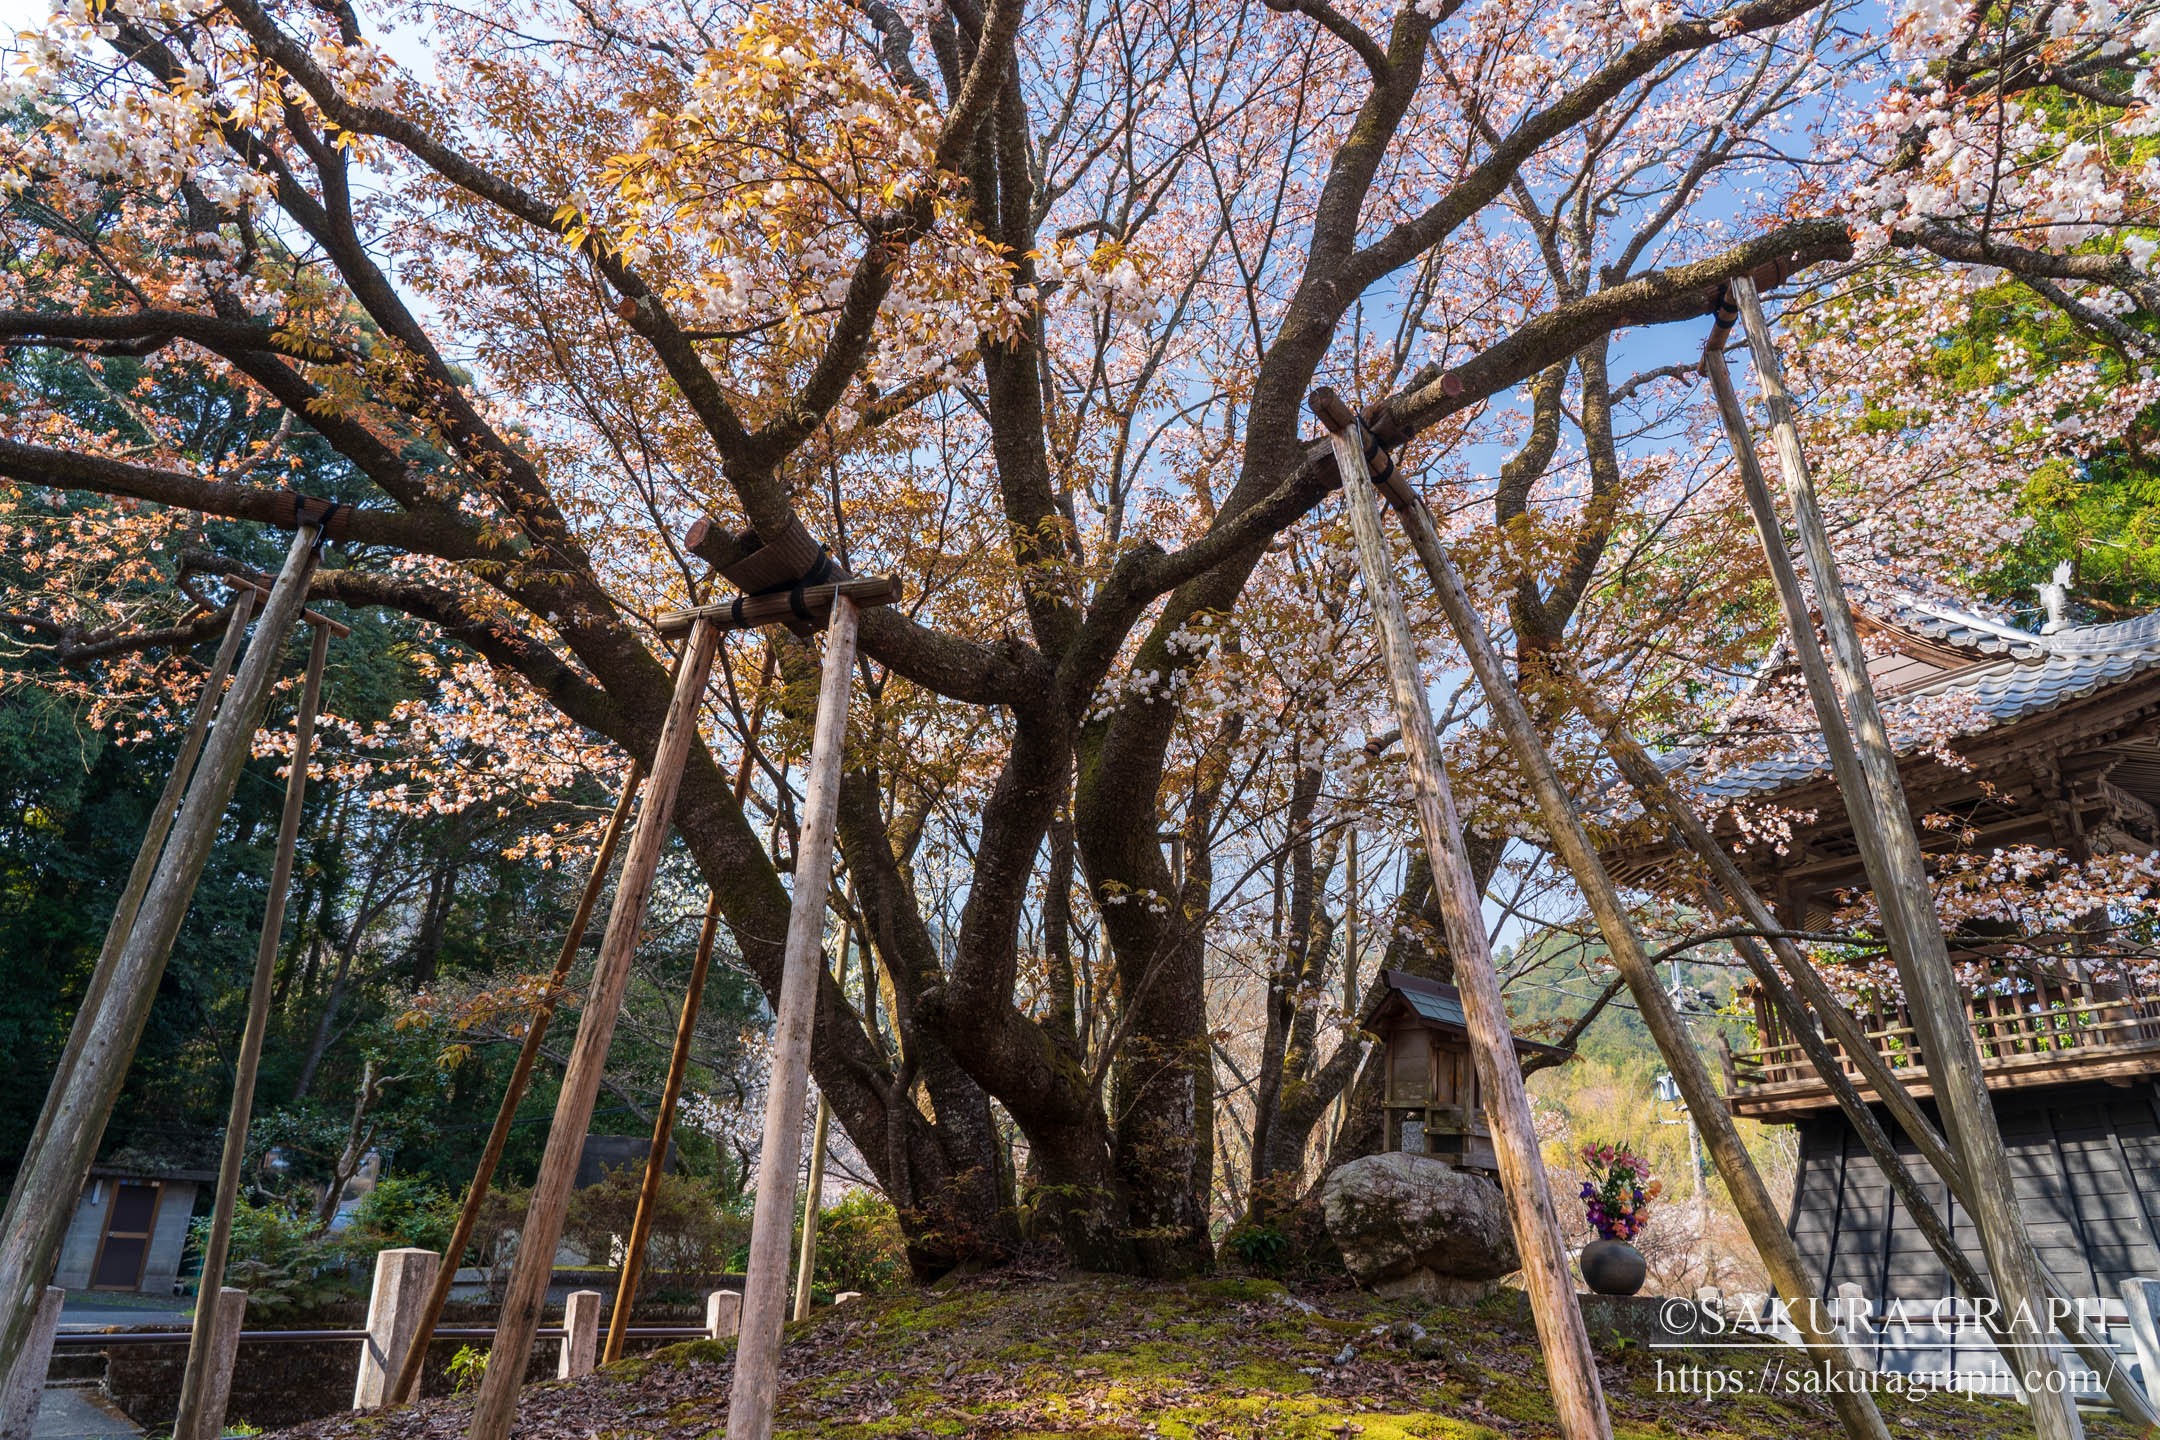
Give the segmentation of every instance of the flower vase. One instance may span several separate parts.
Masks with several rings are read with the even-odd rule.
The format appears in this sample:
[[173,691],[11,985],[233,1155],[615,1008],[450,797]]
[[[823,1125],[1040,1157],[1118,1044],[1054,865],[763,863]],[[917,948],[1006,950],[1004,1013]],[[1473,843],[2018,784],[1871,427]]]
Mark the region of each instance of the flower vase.
[[1601,1237],[1587,1245],[1581,1253],[1580,1262],[1583,1279],[1594,1293],[1615,1296],[1633,1296],[1643,1287],[1647,1273],[1646,1261],[1640,1252],[1625,1241]]

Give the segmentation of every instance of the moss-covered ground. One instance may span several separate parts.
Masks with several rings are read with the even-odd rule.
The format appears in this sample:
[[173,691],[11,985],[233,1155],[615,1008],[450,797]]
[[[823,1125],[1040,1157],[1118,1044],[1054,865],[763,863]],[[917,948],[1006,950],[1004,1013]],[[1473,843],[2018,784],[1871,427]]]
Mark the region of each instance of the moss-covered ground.
[[[942,1292],[914,1292],[857,1301],[788,1328],[776,1434],[791,1440],[951,1436],[1163,1437],[1167,1440],[1365,1435],[1373,1440],[1480,1440],[1557,1434],[1535,1338],[1512,1295],[1463,1311],[1384,1301],[1342,1286],[1290,1287],[1247,1277],[1153,1284],[1096,1277],[1062,1280],[988,1277]],[[1837,1437],[1829,1402],[1774,1376],[1766,1394],[1760,1376],[1782,1351],[1768,1347],[1693,1356],[1616,1342],[1599,1347],[1617,1437]],[[520,1440],[718,1440],[725,1424],[733,1342],[694,1342],[615,1364],[579,1381],[528,1387],[516,1424]],[[1937,1395],[1879,1400],[1898,1440],[2005,1440],[2033,1434],[2017,1405]],[[373,1417],[343,1416],[302,1428],[316,1440],[444,1440],[463,1433],[466,1404],[451,1398]],[[1734,1372],[1750,1382],[1737,1394],[1672,1393],[1670,1377],[1681,1370]],[[1416,1356],[1388,1331],[1407,1319],[1434,1337]],[[2122,1440],[2132,1432],[2111,1417],[2092,1419],[2094,1440]]]

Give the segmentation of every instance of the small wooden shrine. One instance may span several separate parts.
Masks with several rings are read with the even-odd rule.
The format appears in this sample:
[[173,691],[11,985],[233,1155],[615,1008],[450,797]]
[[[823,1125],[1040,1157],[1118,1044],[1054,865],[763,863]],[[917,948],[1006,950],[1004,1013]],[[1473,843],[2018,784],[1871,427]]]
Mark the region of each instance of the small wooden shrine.
[[[1898,591],[1854,592],[1854,609],[1874,647],[1870,672],[1895,731],[1899,702],[1919,698],[1954,719],[1950,756],[1898,734],[1901,778],[1927,850],[1981,852],[2026,845],[2059,851],[2080,864],[2105,853],[2151,854],[2160,842],[2160,613],[2110,625],[2069,626],[2056,594],[2049,628],[2037,635],[1982,614]],[[1974,979],[1967,1010],[2008,1150],[2024,1219],[2043,1258],[2078,1298],[2112,1302],[2123,1278],[2160,1276],[2160,994],[2124,966],[2097,960],[2106,916],[2088,917],[2074,929],[2037,940],[1974,923],[1950,936],[1953,959]],[[1786,1027],[1758,996],[1755,1044],[1725,1057],[1727,1101],[1736,1115],[1796,1126],[1800,1161],[1790,1227],[1827,1300],[1849,1283],[1878,1303],[1926,1304],[1952,1295],[1947,1276]],[[1785,827],[1745,836],[1727,819],[1721,834],[1787,927],[1820,932],[1867,882],[1854,838],[1817,735],[1798,735],[1699,784],[1713,804],[1744,802]],[[1907,1014],[1889,997],[1858,1013],[1874,1047],[1926,1105],[1932,1089]],[[1677,857],[1658,840],[1610,853],[1620,879],[1656,889]],[[1913,1164],[1963,1243],[1978,1237],[1922,1162]],[[1933,1367],[1944,1357],[1906,1354],[1897,1368]]]
[[[1362,1028],[1379,1036],[1383,1044],[1385,1137],[1386,1150],[1432,1155],[1465,1169],[1496,1173],[1497,1162],[1480,1095],[1466,1020],[1456,987],[1395,970],[1382,970],[1362,1018]],[[1554,1048],[1516,1036],[1518,1052],[1551,1052]]]

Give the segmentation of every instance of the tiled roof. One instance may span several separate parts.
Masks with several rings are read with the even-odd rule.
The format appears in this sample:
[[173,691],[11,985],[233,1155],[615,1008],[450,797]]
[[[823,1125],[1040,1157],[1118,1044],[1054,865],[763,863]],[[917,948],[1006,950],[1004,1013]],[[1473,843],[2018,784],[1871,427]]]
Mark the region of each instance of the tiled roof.
[[[1966,726],[1961,733],[1976,734],[2038,714],[2160,666],[2160,612],[2113,624],[2069,628],[2050,635],[2033,634],[1983,614],[1899,590],[1873,587],[1853,591],[1854,606],[1881,623],[1969,653],[1973,664],[1901,690],[1885,716],[1896,731],[1899,704],[1915,699],[1960,695],[1978,712],[1978,723]],[[1827,757],[1817,736],[1798,739],[1783,754],[1733,767],[1701,785],[1706,794],[1719,801],[1766,794],[1815,777],[1828,769]],[[1675,768],[1693,763],[1694,752],[1684,751],[1671,757]],[[1908,731],[1894,736],[1901,751],[1918,738]]]

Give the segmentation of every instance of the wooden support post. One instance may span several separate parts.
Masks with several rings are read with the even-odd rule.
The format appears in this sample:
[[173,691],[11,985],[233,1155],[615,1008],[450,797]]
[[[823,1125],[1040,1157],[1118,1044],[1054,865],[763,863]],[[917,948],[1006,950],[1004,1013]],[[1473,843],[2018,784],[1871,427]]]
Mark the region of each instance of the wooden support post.
[[362,1345],[352,1408],[357,1411],[373,1410],[391,1404],[390,1389],[396,1361],[410,1350],[429,1286],[445,1259],[436,1252],[414,1247],[387,1248],[377,1253],[366,1325],[367,1336]]
[[[1536,801],[1548,836],[1588,902],[1612,961],[1628,985],[1643,1020],[1675,1080],[1687,1110],[1774,1282],[1789,1296],[1805,1295],[1811,1289],[1801,1258],[1694,1041],[1658,977],[1627,910],[1556,773],[1526,706],[1505,668],[1423,502],[1404,485],[1408,500],[1397,504],[1415,550]],[[1842,1423],[1855,1440],[1889,1440],[1887,1428],[1869,1394],[1841,1383],[1831,1394]],[[1819,1325],[1805,1309],[1797,1321],[1818,1367],[1836,1379],[1850,1371],[1849,1356],[1831,1327]],[[1337,452],[1353,447],[1338,437]]]
[[[215,1315],[211,1345],[207,1355],[192,1440],[219,1440],[224,1433],[249,1291],[232,1287],[219,1287],[214,1305]],[[175,1440],[189,1440],[187,1433],[174,1429]],[[198,1294],[197,1312],[206,1306]]]
[[[295,727],[293,748],[240,1049],[197,1294],[214,1296],[223,1290],[233,1217],[244,1163],[257,1074],[267,1029],[273,980],[306,789],[313,735],[331,630],[319,624],[314,631]],[[198,1304],[193,1315],[187,1358],[173,1433],[177,1440],[218,1440],[207,1431],[209,1417],[204,1405],[204,1387],[220,1342],[213,1331],[221,1306]]]
[[[609,1364],[620,1358],[629,1327],[677,1103],[687,1067],[697,1017],[721,914],[716,894],[710,900],[697,945],[692,974],[686,991],[631,1231],[624,1254],[603,1360]],[[734,799],[739,808],[747,797],[757,738],[762,726],[770,681],[776,669],[777,653],[770,643],[765,646],[757,690],[746,723],[743,748],[734,783]]]
[[564,1334],[558,1356],[557,1378],[576,1378],[592,1372],[599,1340],[598,1319],[603,1296],[595,1289],[570,1292],[565,1301],[563,1326]]
[[[1342,988],[1344,1011],[1353,1024],[1357,1021],[1361,1004],[1359,964],[1359,831],[1353,823],[1346,838],[1346,885],[1343,929],[1345,934],[1343,984]],[[1322,1156],[1332,1154],[1347,1116],[1351,1086],[1348,1082],[1338,1092],[1330,1107],[1330,1118],[1323,1141]]]
[[505,1300],[469,1430],[471,1440],[504,1440],[510,1431],[517,1395],[545,1301],[568,1202],[586,1135],[685,763],[697,735],[699,712],[721,631],[701,619],[692,625],[637,820],[567,1065],[548,1141],[524,1221]]
[[110,973],[134,921],[189,782],[207,732],[225,691],[225,683],[259,596],[253,588],[236,589],[226,629],[165,784],[151,812],[149,824],[110,922],[98,961],[77,1008],[71,1031],[49,1087],[48,1099],[24,1154],[41,1150],[53,1104],[51,1097],[70,1087],[76,1060],[101,1008]]
[[1358,428],[1331,429],[1368,602],[1374,613],[1416,800],[1470,1036],[1472,1052],[1561,1431],[1568,1440],[1610,1440],[1611,1428],[1602,1387],[1573,1285],[1482,914],[1417,660],[1417,648],[1397,589]]
[[[2008,1355],[2032,1410],[2038,1440],[2078,1440],[2084,1433],[2049,1324],[2046,1286],[2012,1191],[2011,1171],[1933,902],[1931,888],[1851,610],[1820,513],[1775,346],[1752,283],[1731,281],[1742,314],[1823,626],[1841,693],[1824,694],[1810,672],[1809,689],[1825,736],[1846,734],[1859,771],[1857,786],[1838,776],[1861,856],[1897,961],[1908,1009],[1952,1146],[1959,1153],[1972,1189],[1972,1213],[2000,1300],[2018,1341]],[[1779,585],[1797,653],[1821,655],[1802,595]],[[1785,549],[1782,531],[1767,493],[1749,495],[1766,553]],[[1728,427],[1752,445],[1728,378],[1718,397]]]
[[49,1286],[41,1294],[28,1338],[13,1367],[0,1383],[0,1440],[32,1440],[36,1417],[40,1408],[65,1294],[61,1287]]
[[402,1359],[389,1404],[404,1404],[416,1398],[428,1347],[469,1244],[536,1063],[560,993],[572,969],[644,775],[643,765],[633,761],[616,805],[604,829],[589,874],[560,949],[546,995],[529,1020],[508,1084],[446,1250],[444,1263],[435,1278],[410,1346]]
[[0,1232],[0,1376],[8,1373],[29,1332],[37,1306],[164,972],[165,964],[264,714],[284,644],[298,616],[317,557],[317,528],[305,524],[298,529],[234,683],[224,700],[135,916],[107,973],[95,1018],[85,1031],[72,1068],[48,1095],[37,1147],[23,1156]]
[[768,1096],[742,1316],[727,1429],[728,1440],[769,1440],[777,1385],[778,1351],[786,1300],[801,1121],[816,995],[824,970],[821,951],[857,632],[857,605],[843,594],[835,596],[827,638],[793,882],[792,903],[776,1017]]
[[720,918],[718,895],[710,897],[694,953],[693,967],[682,1003],[670,1063],[659,1104],[631,1230],[625,1248],[603,1356],[604,1364],[621,1359],[641,1277],[643,1260],[653,1220],[673,1124]]
[[803,1228],[796,1274],[796,1286],[792,1318],[799,1321],[807,1318],[812,1307],[812,1295],[830,1113],[830,1101],[821,1091],[815,1118],[802,1224]]
[[[798,1321],[806,1319],[810,1313],[830,1116],[830,1100],[821,1089],[814,1125],[803,1217],[803,1228],[797,1269],[793,1318]],[[853,944],[852,917],[854,902],[852,877],[845,891],[840,910],[841,929],[836,981],[840,994],[846,995],[850,955]]]

